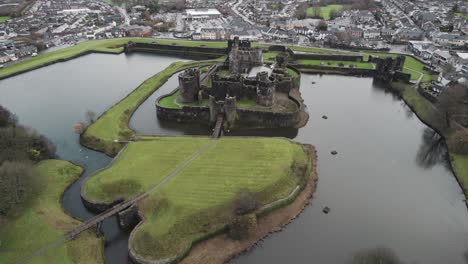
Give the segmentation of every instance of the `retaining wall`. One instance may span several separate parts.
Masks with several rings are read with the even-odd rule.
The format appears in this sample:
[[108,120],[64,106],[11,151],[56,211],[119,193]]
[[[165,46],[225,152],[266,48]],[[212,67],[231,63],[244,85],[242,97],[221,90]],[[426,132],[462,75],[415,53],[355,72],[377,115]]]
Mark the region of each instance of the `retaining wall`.
[[145,52],[175,55],[184,57],[195,58],[206,58],[210,59],[219,57],[227,54],[227,49],[225,48],[194,47],[184,46],[171,45],[167,45],[155,43],[140,43],[130,42],[125,45],[125,52],[131,52],[135,51],[140,52]]

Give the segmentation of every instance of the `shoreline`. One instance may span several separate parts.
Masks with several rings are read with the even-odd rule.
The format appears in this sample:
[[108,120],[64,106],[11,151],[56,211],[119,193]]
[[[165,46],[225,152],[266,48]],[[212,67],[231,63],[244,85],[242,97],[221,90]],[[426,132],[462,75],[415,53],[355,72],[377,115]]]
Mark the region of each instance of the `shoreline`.
[[[399,97],[405,104],[415,115],[419,120],[421,122],[441,136],[443,139],[447,149],[448,158],[450,170],[462,191],[465,198],[465,204],[468,211],[468,194],[465,189],[463,184],[461,178],[455,170],[453,162],[452,154],[446,142],[448,137],[443,133],[441,129],[437,127],[429,121],[424,118],[421,113],[417,110],[415,106],[411,104],[409,100],[404,96],[404,91],[400,93],[402,94],[398,94]],[[390,88],[394,91],[398,92],[399,88],[390,83]],[[416,90],[419,96],[421,96],[423,100],[427,100]],[[408,89],[414,89],[412,86]],[[429,100],[428,103],[433,104]]]
[[259,217],[257,227],[250,232],[248,239],[238,241],[229,239],[227,234],[223,233],[198,243],[194,245],[188,255],[178,263],[185,264],[219,264],[226,263],[239,256],[254,249],[265,239],[275,233],[279,232],[300,215],[310,203],[316,188],[316,183],[318,179],[316,170],[317,156],[315,148],[311,145],[307,144],[303,144],[304,148],[310,156],[310,160],[312,164],[312,170],[308,181],[305,187],[297,196],[292,203],[277,209],[263,216]]

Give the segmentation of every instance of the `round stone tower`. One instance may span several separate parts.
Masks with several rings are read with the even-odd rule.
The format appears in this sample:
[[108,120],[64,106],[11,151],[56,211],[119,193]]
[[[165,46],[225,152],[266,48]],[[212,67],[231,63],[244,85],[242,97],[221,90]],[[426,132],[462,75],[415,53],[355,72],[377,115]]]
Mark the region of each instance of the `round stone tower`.
[[261,105],[262,106],[272,106],[274,102],[275,87],[275,83],[269,79],[268,73],[266,72],[259,72],[256,77],[257,85],[256,89],[257,91],[257,104]]
[[197,68],[193,68],[183,71],[185,72],[180,73],[178,77],[179,81],[179,89],[180,93],[179,98],[181,102],[186,103],[196,102],[198,99],[198,95],[200,88],[200,72]]

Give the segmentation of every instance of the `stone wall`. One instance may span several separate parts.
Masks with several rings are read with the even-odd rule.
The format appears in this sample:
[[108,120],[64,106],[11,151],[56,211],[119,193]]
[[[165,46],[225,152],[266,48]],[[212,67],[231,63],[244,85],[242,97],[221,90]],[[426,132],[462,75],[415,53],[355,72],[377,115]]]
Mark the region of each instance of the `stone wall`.
[[226,55],[228,49],[224,48],[195,47],[171,45],[167,45],[154,43],[142,43],[128,42],[124,47],[125,53],[133,52],[135,51],[142,52],[159,53],[165,55],[169,54],[179,56],[190,58],[207,59],[218,58],[218,57]]
[[353,55],[333,54],[321,54],[303,53],[299,53],[295,52],[292,59],[297,60],[305,59],[314,60],[328,60],[345,61],[362,62],[363,60],[363,56],[361,55]]
[[333,74],[338,74],[354,76],[366,76],[370,77],[374,76],[376,70],[372,69],[351,68],[347,67],[331,67],[319,65],[310,65],[294,64],[290,66],[292,66],[299,71],[308,72],[314,73],[314,70],[316,70],[316,73]]

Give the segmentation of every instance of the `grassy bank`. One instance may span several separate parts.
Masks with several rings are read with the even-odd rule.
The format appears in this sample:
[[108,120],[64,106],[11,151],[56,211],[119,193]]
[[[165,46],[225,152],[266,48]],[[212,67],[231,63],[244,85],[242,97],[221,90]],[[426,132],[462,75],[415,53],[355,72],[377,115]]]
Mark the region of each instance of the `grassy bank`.
[[[39,177],[37,190],[31,195],[32,199],[27,203],[18,207],[15,215],[10,216],[5,219],[1,219],[0,232],[0,263],[14,263],[63,236],[65,232],[79,225],[78,221],[65,214],[61,206],[61,196],[65,189],[80,176],[82,169],[66,161],[54,160],[45,160],[36,165],[35,169]],[[83,232],[79,237],[56,248],[48,250],[43,255],[32,258],[31,263],[42,263],[46,264],[53,263],[103,263],[103,243],[91,232]]]
[[170,40],[146,38],[119,38],[117,39],[96,40],[90,41],[82,42],[74,46],[65,48],[50,52],[45,53],[8,66],[4,68],[0,69],[0,79],[6,78],[13,75],[21,73],[58,62],[68,60],[89,53],[96,52],[116,54],[123,52],[123,45],[130,41],[148,43],[155,42],[161,44],[186,46],[191,47],[201,47],[201,46],[217,48],[218,47],[225,47],[228,45],[224,42],[189,41],[179,40]]
[[[137,38],[120,38],[118,39],[112,39],[88,41],[80,43],[74,46],[42,54],[8,66],[4,68],[0,69],[0,79],[6,78],[14,75],[62,61],[68,60],[88,53],[94,52],[111,53],[115,54],[123,52],[123,45],[129,41],[148,43],[153,42],[166,45],[174,45],[194,47],[227,48],[227,42],[196,41],[167,39]],[[287,47],[294,51],[303,52],[327,54],[360,54],[364,55],[366,60],[368,55],[381,56],[397,56],[397,54],[378,52],[372,52],[360,53],[313,47],[289,46]],[[420,72],[425,73],[424,82],[433,78],[430,74],[423,70],[424,65],[410,56],[406,56],[407,59],[405,63],[406,71],[411,74],[413,80],[418,80]],[[273,62],[277,52],[264,53],[264,58],[266,62]],[[269,47],[271,44],[259,43],[253,43],[253,47]]]
[[[453,132],[452,131],[438,125],[441,122],[437,122],[443,117],[438,118],[439,113],[434,108],[431,102],[423,97],[410,85],[398,83],[395,83],[391,85],[401,92],[402,97],[423,122],[429,125],[442,134],[445,138],[449,138]],[[453,153],[449,148],[450,161],[455,175],[460,183],[465,195],[468,194],[468,155],[461,155]]]
[[[231,202],[239,190],[247,189],[255,193],[261,204],[266,204],[287,196],[301,181],[294,173],[293,164],[308,165],[308,160],[302,146],[285,139],[269,138],[222,138],[214,143],[210,148],[177,175],[138,205],[146,220],[134,233],[133,238],[130,242],[131,246],[138,254],[152,259],[169,258],[182,253],[189,249],[192,242],[225,225],[229,219]],[[114,162],[111,167],[90,177],[84,186],[84,193],[92,199],[108,202],[118,197],[131,197],[148,189],[159,182],[178,166],[209,142],[210,138],[198,137],[146,137],[129,145]]]
[[89,126],[81,137],[81,143],[88,147],[105,153],[111,156],[115,155],[121,148],[122,145],[113,141],[116,140],[128,140],[136,134],[128,127],[128,123],[131,116],[140,104],[171,77],[174,73],[188,68],[204,66],[211,64],[217,61],[200,61],[198,62],[177,62],[172,64],[162,71],[149,78],[128,95],[100,116],[94,123]]
[[[330,20],[330,13],[332,10],[337,11],[343,10],[345,6],[337,4],[332,4],[330,5],[322,6],[318,7],[320,8],[320,16],[325,20]],[[308,17],[313,17],[315,13],[315,7],[309,7],[308,9],[307,7],[306,13]]]

